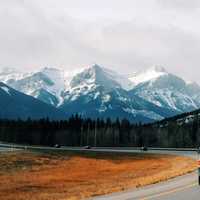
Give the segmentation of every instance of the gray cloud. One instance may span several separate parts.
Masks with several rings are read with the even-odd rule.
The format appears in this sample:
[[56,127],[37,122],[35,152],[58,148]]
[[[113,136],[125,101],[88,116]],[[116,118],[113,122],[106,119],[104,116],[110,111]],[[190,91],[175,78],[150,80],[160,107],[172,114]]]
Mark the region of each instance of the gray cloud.
[[62,67],[70,70],[76,68],[88,65],[95,62],[119,71],[123,73],[130,73],[154,65],[163,65],[170,71],[178,74],[188,79],[199,81],[198,74],[192,71],[198,72],[200,45],[200,31],[198,19],[200,14],[198,9],[199,5],[198,1],[176,0],[143,0],[139,1],[135,0],[128,0],[125,2],[120,0],[100,1],[93,1],[87,0],[83,2],[79,0],[69,1],[61,0],[57,2],[53,0],[31,0],[27,1],[21,0],[0,1],[0,67],[14,66],[28,70],[34,68],[48,65]]
[[157,3],[165,9],[176,9],[180,10],[178,9],[185,11],[190,11],[195,10],[200,8],[200,1],[198,0],[188,0],[190,1],[186,0],[157,0]]

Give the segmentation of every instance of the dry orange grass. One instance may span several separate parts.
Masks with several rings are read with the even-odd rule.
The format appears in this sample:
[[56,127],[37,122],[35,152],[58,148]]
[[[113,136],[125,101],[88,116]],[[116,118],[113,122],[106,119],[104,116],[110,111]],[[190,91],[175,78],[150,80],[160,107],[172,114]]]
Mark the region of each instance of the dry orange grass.
[[191,159],[183,157],[157,155],[132,155],[114,154],[104,155],[88,156],[81,156],[76,154],[58,155],[18,152],[19,153],[0,154],[0,199],[9,200],[76,200],[83,199],[87,197],[119,191],[130,188],[137,187],[167,179],[186,173],[195,169],[197,164]]

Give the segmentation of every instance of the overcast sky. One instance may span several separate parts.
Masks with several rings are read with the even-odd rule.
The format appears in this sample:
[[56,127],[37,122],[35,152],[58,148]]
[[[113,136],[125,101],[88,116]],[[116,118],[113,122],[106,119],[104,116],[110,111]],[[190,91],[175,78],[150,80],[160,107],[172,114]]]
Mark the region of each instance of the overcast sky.
[[0,0],[0,67],[16,67],[22,69],[28,70],[45,66],[55,66],[71,70],[96,63],[123,73],[130,74],[135,71],[144,69],[153,65],[160,65],[165,67],[169,71],[180,75],[189,80],[195,80],[200,83],[200,27],[199,23],[200,15],[200,0]]

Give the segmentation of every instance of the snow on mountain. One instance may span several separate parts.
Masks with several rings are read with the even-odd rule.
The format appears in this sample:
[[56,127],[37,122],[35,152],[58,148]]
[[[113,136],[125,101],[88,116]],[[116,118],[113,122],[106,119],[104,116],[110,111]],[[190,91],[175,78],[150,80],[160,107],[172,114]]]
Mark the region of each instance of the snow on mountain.
[[[200,91],[199,89],[197,94],[197,90],[198,86],[196,85],[189,85],[182,79],[174,75],[169,73],[164,69],[163,68],[159,69],[157,69],[157,68],[153,70],[151,69],[143,74],[143,78],[146,74],[148,78],[144,79],[143,80],[148,80],[143,82],[142,78],[141,81],[131,92],[152,103],[153,103],[158,106],[165,108],[171,109],[178,112],[179,113],[183,112],[187,112],[199,108],[200,105],[196,99],[197,99],[196,95],[200,95]],[[139,75],[136,79],[137,81],[137,78],[142,76]],[[149,76],[150,73],[153,76]]]
[[73,75],[77,73],[76,71],[72,70],[71,72],[56,68],[48,67],[46,67],[39,70],[33,72],[27,73],[23,73],[11,68],[8,69],[6,68],[0,71],[0,81],[1,81],[13,88],[21,92],[34,97],[48,104],[58,107],[63,101],[62,93],[67,89],[65,88],[69,88],[69,84],[73,77]]
[[75,85],[79,84],[93,84],[102,85],[107,88],[117,88],[115,87],[126,89],[124,90],[129,90],[133,88],[134,87],[133,83],[126,78],[126,77],[119,74],[114,71],[101,67],[98,65],[96,64],[86,69],[82,72],[78,74],[72,79],[71,84],[70,82],[71,87],[75,87]]
[[76,98],[77,97],[81,95],[85,95],[89,92],[96,89],[96,88],[100,86],[104,88],[105,90],[110,91],[114,89],[120,88],[125,90],[129,90],[135,86],[125,77],[113,71],[103,68],[96,64],[86,69],[74,76],[69,85],[69,89],[65,91],[65,100],[70,98],[71,100],[75,100]]
[[103,70],[106,74],[108,78],[114,81],[119,84],[121,88],[128,91],[129,90],[133,89],[135,85],[133,82],[126,78],[128,77],[121,75],[114,71],[104,68],[103,69]]
[[61,93],[63,92],[65,88],[65,84],[66,80],[64,76],[65,74],[63,70],[52,68],[47,68],[47,67],[38,71],[29,73],[20,73],[13,70],[3,71],[5,72],[0,73],[0,81],[1,81],[7,84],[13,88],[28,95],[32,96],[41,100],[45,102],[46,103],[56,106],[62,103]]
[[134,74],[134,76],[130,77],[129,76],[129,80],[135,84],[136,85],[137,85],[144,82],[152,80],[156,80],[155,79],[167,74],[166,70],[162,67],[158,66],[154,66],[146,70],[144,70]]
[[[107,89],[111,89],[115,87],[120,87],[120,85],[114,81],[111,80],[107,78],[107,75],[102,68],[97,65],[93,65],[93,66],[86,69],[74,76],[69,85],[69,88],[65,91],[64,96],[65,102],[68,101],[74,101],[81,96],[86,95],[93,91],[95,91],[98,86],[101,86],[106,88]],[[99,95],[99,91],[95,95],[95,99]]]
[[195,82],[187,82],[187,91],[189,95],[193,97],[194,100],[198,103],[198,101],[200,106],[200,86]]
[[[59,108],[63,110],[69,114],[69,116],[75,113],[82,115],[83,117],[100,118],[105,118],[109,117],[113,119],[119,118],[120,119],[126,118],[134,122],[148,122],[163,119],[164,115],[164,111],[160,109],[154,105],[136,96],[129,97],[127,90],[116,89],[112,91],[106,90],[100,86],[88,91],[87,94],[78,95],[76,94],[68,94],[68,98],[64,102]],[[166,111],[166,116],[172,116],[172,113]]]
[[70,83],[70,88],[63,93],[64,101],[60,108],[69,113],[69,114],[78,113],[84,116],[96,117],[127,118],[133,121],[139,122],[140,121],[149,121],[161,119],[166,116],[172,116],[172,111],[165,109],[161,110],[159,107],[135,95],[130,95],[125,86],[133,87],[133,84],[130,84],[130,81],[125,80],[125,78],[121,76],[116,73],[101,67],[96,64],[80,73],[75,76]]
[[0,70],[0,81],[6,83],[9,81],[22,79],[24,76],[25,75],[21,72],[13,68],[4,68]]
[[[156,120],[171,116],[179,113],[186,112],[199,108],[200,108],[200,86],[195,83],[189,83],[178,77],[168,72],[162,67],[156,66],[135,74],[135,75],[129,78],[119,74],[118,73],[95,64],[77,73],[66,71],[59,69],[46,67],[34,72],[26,73],[22,73],[12,69],[0,70],[0,81],[21,92],[34,97],[46,103],[62,109],[69,114],[79,113],[84,116],[115,117],[123,117],[131,119],[133,121],[147,121]],[[4,92],[10,92],[4,88]]]
[[6,86],[1,86],[0,88],[4,91],[9,95],[12,95],[10,93],[10,89]]
[[0,118],[3,119],[19,119],[17,118],[24,119],[30,118],[35,119],[47,118],[54,120],[66,119],[66,114],[62,111],[54,107],[44,103],[30,96],[24,94],[13,89],[5,84],[1,82],[0,83]]
[[[62,70],[54,68],[43,68],[45,69],[41,70],[41,73],[45,74],[53,83],[53,84],[49,86],[45,85],[42,89],[44,89],[48,92],[53,95],[58,99],[58,103],[57,105],[61,104],[63,100],[61,96],[61,93],[64,91],[67,80],[66,78],[65,80],[65,74],[64,70]],[[52,103],[51,103],[52,105],[54,104]]]

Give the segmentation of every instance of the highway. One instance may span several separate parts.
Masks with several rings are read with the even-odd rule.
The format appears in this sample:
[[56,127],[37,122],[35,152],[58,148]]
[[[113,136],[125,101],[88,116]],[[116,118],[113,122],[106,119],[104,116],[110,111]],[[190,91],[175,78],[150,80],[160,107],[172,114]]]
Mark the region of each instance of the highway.
[[2,153],[6,152],[20,150],[18,149],[11,148],[5,147],[0,147],[0,153]]
[[[192,172],[194,173],[189,174],[179,177],[163,182],[139,188],[140,189],[134,189],[126,191],[115,193],[108,195],[91,198],[90,200],[190,200],[188,199],[195,200],[199,200],[200,198],[200,186],[198,186],[198,179],[197,172]],[[178,151],[156,150],[152,150],[147,153],[151,153],[172,154],[186,156],[193,158],[193,159],[197,159],[197,153],[194,151]]]
[[197,176],[196,172],[192,172],[194,173],[189,174],[176,178],[172,179],[168,181],[148,186],[137,189],[116,193],[111,194],[109,195],[91,198],[93,200],[180,200],[190,200],[188,199],[195,200],[199,200],[200,198],[200,188],[197,184]]
[[[189,174],[169,180],[168,181],[139,188],[140,189],[134,189],[126,191],[115,193],[103,196],[93,197],[88,200],[180,200],[189,200],[187,199],[196,200],[200,200],[200,186],[198,186],[198,179],[197,172],[192,172],[194,173]],[[33,149],[42,150],[55,150],[86,151],[109,152],[134,153],[137,152],[142,152],[137,148],[95,148],[89,149],[70,147],[55,148],[49,147],[41,147],[17,145],[4,144],[0,144],[0,151],[13,150],[13,148],[18,149],[24,149],[35,150]],[[197,152],[193,149],[181,149],[181,151],[177,151],[177,149],[153,149],[144,153],[170,154],[186,156],[190,157],[197,160]]]

